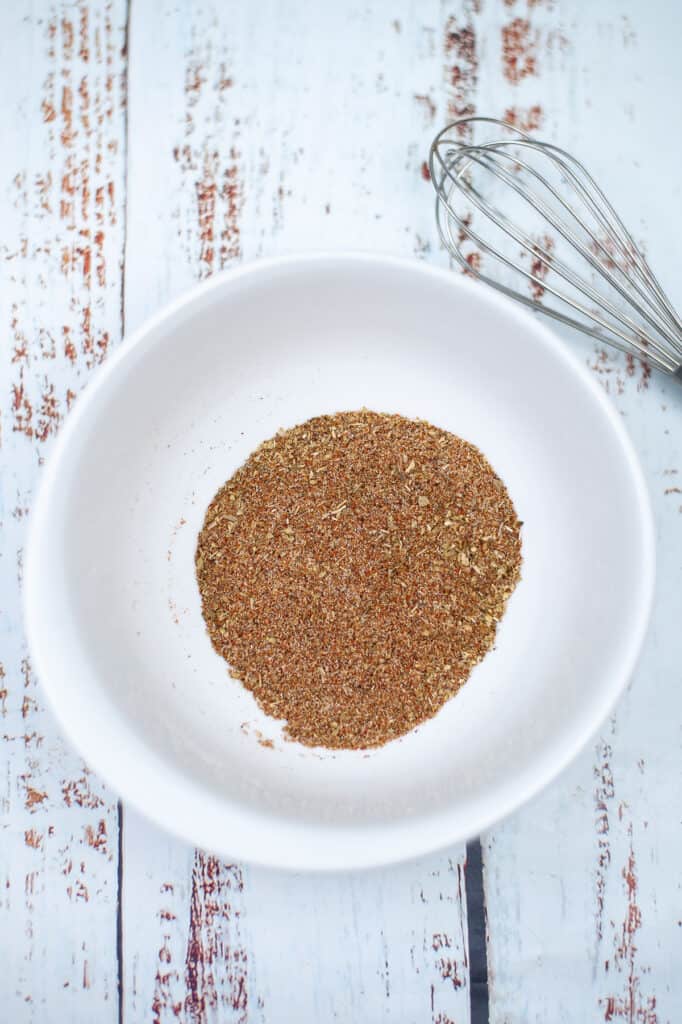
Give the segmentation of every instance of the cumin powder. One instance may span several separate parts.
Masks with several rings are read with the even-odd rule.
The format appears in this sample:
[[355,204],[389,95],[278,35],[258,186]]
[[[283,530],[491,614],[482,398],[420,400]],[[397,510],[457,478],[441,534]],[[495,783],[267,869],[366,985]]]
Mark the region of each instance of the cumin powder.
[[333,748],[375,747],[402,735],[432,716],[455,694],[494,643],[497,625],[521,573],[520,523],[504,484],[477,447],[426,422],[364,410],[317,417],[264,442],[220,489],[207,510],[196,552],[196,570],[203,612],[212,644],[267,714],[286,721],[286,735],[306,745]]

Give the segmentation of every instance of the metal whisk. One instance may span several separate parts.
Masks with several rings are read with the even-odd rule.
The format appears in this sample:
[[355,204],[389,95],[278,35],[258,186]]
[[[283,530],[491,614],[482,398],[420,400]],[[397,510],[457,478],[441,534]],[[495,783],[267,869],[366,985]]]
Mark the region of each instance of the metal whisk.
[[495,118],[471,117],[458,120],[439,133],[430,149],[430,174],[437,193],[436,213],[439,231],[447,250],[469,271],[497,289],[535,309],[682,379],[682,324],[643,255],[598,185],[580,162],[560,148],[530,137],[526,132]]

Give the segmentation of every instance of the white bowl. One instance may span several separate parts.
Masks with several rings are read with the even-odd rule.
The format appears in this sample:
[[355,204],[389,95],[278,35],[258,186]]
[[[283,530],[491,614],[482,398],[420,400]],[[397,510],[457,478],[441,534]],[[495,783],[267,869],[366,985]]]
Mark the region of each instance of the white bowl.
[[[25,607],[32,657],[63,728],[94,769],[128,802],[168,829],[219,854],[274,865],[312,869],[368,866],[403,859],[477,834],[530,798],[572,759],[607,715],[633,670],[646,628],[654,582],[654,535],[648,497],[635,454],[616,412],[587,374],[542,323],[490,289],[420,263],[363,255],[322,255],[258,263],[218,277],[175,303],[124,343],[77,402],[48,465],[34,513],[26,568]],[[221,484],[262,440],[313,415],[363,407],[427,419],[479,445],[504,480],[523,522],[523,578],[509,604],[495,647],[462,690],[436,717],[405,737],[370,753],[314,751],[284,740],[212,649],[201,616],[192,560],[206,505]]]

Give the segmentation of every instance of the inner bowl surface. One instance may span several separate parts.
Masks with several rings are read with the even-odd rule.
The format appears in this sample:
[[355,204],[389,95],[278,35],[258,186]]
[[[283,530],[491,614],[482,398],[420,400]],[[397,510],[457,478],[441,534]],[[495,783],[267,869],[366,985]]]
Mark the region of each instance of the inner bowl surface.
[[[306,257],[262,263],[222,276],[190,294],[125,342],[77,403],[48,466],[34,515],[26,572],[26,614],[32,651],[40,678],[64,727],[88,761],[128,800],[166,828],[224,855],[288,867],[325,868],[364,866],[405,858],[477,833],[530,797],[573,757],[609,711],[631,673],[645,630],[653,587],[653,531],[648,500],[637,461],[617,415],[589,377],[542,324],[503,298],[455,275],[411,262],[359,255]],[[499,630],[496,647],[439,715],[402,739],[372,752],[314,750],[283,740],[280,726],[265,716],[212,649],[202,620],[192,558],[206,508],[214,493],[262,440],[311,416],[364,407],[428,420],[477,444],[502,477],[523,521],[523,574]]]

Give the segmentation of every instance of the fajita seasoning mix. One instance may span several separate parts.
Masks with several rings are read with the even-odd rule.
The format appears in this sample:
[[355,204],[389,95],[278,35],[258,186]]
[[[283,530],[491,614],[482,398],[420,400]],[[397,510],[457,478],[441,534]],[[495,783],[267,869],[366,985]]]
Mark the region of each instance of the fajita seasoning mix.
[[402,735],[432,716],[455,694],[494,643],[497,625],[520,576],[521,555],[520,522],[504,485],[477,447],[426,422],[362,410],[314,418],[263,443],[221,488],[207,510],[196,553],[196,570],[204,616],[213,646],[269,715],[286,720],[286,735],[306,745],[353,749],[377,746]]

